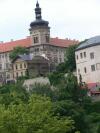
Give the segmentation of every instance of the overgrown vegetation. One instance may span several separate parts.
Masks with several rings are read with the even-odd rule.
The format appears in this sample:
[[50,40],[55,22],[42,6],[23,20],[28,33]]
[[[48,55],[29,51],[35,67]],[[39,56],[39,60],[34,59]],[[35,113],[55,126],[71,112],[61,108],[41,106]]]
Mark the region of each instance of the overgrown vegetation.
[[11,61],[12,60],[13,60],[19,55],[28,54],[29,52],[29,50],[23,47],[18,46],[17,48],[16,46],[10,54]]

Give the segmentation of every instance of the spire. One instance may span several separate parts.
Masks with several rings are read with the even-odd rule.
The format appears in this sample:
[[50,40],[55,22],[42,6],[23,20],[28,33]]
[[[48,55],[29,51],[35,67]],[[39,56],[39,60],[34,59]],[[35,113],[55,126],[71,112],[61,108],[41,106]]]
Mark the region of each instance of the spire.
[[39,6],[38,0],[37,1],[35,11],[36,16],[36,20],[38,20],[42,19],[41,12],[41,8]]
[[38,0],[37,0],[36,7],[39,7],[39,3]]

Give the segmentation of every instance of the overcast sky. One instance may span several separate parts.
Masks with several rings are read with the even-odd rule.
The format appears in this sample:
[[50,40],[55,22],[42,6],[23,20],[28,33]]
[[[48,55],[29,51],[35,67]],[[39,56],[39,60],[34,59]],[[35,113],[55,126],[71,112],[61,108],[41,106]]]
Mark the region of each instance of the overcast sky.
[[[42,9],[42,15],[43,19],[48,20],[51,28],[51,37],[68,38],[72,39],[83,40],[90,37],[98,35],[100,35],[100,0],[38,0]],[[35,19],[35,18],[34,10],[36,3],[37,0],[0,0],[0,41],[8,41],[12,39],[16,40],[17,39],[26,38],[24,37],[29,36],[29,31],[28,31],[30,23],[31,22]]]

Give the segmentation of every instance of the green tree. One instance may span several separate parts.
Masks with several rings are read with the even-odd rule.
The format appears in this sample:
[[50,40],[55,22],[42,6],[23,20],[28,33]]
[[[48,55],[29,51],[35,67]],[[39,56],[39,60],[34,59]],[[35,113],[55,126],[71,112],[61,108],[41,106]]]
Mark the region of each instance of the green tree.
[[0,132],[3,133],[74,133],[74,121],[67,117],[63,117],[61,118],[58,116],[54,116],[54,114],[52,112],[52,103],[49,98],[39,96],[37,95],[32,95],[30,98],[29,103],[27,104],[21,103],[18,105],[10,105],[7,109],[3,106],[0,107]]
[[26,102],[28,101],[29,95],[25,88],[23,87],[22,83],[18,82],[19,83],[6,85],[0,87],[0,104],[3,104],[7,106],[11,104],[19,104],[21,101]]
[[58,101],[54,103],[53,113],[54,111],[55,115],[58,114],[62,117],[64,116],[69,117],[70,117],[75,121],[75,125],[77,131],[78,130],[82,133],[91,133],[90,126],[90,124],[87,118],[87,116],[83,108],[78,104],[77,104],[74,102],[70,100],[60,100],[62,101]]
[[71,71],[71,72],[75,70],[76,70],[76,66],[75,55],[75,51],[77,47],[77,45],[74,45],[70,46],[68,49],[67,47],[65,58],[65,63],[66,69],[67,71]]
[[76,70],[76,66],[75,55],[75,51],[78,45],[73,45],[69,47],[66,49],[65,59],[64,63],[59,64],[56,68],[56,71],[61,73],[70,72],[74,72],[72,71]]
[[28,54],[29,52],[29,50],[24,47],[22,47],[18,46],[17,48],[16,46],[10,54],[10,58],[13,60],[14,59],[19,55]]

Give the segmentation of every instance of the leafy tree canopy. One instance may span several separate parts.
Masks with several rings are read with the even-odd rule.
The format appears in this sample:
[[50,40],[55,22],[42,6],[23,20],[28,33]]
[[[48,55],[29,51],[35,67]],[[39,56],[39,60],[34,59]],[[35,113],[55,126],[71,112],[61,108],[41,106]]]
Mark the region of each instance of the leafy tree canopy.
[[60,118],[59,116],[54,116],[52,112],[52,103],[48,98],[39,96],[37,95],[32,95],[29,100],[28,104],[21,103],[18,105],[10,105],[6,110],[5,106],[0,106],[0,132],[3,133],[71,133],[73,132],[75,128],[74,127],[74,121],[67,117]]
[[29,50],[24,47],[22,47],[18,46],[17,48],[16,46],[10,54],[10,57],[12,60],[16,58],[18,55],[27,54],[29,53]]

